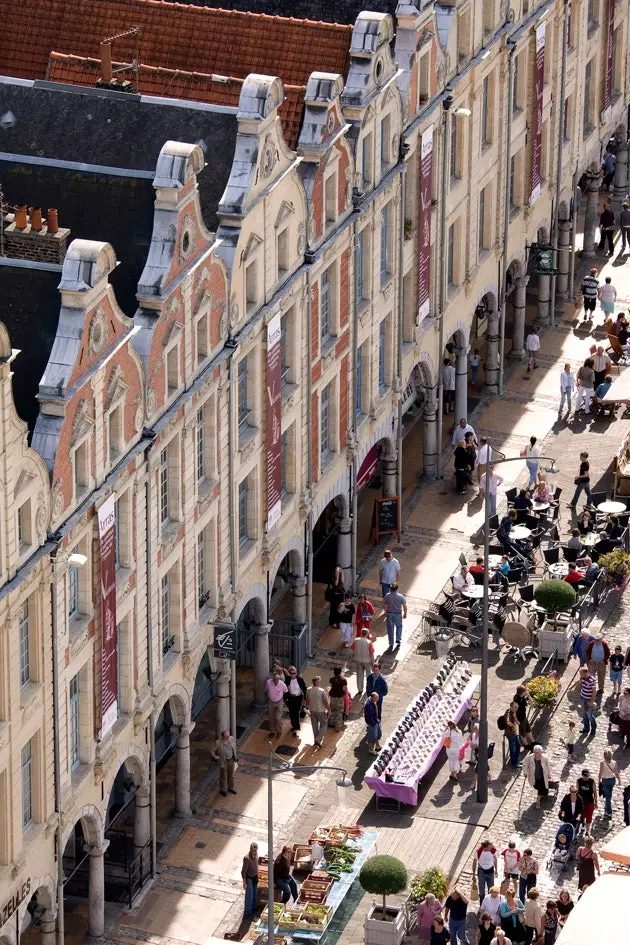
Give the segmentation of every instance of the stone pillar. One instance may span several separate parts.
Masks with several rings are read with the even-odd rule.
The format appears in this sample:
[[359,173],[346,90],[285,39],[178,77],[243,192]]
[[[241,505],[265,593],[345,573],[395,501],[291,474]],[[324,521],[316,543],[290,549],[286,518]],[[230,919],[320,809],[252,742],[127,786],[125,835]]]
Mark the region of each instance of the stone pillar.
[[621,210],[622,205],[628,194],[628,143],[624,136],[619,143],[616,154],[616,161],[614,178],[613,183],[613,209],[617,215]]
[[508,357],[513,360],[523,360],[525,356],[524,342],[525,330],[526,300],[526,291],[529,280],[529,276],[518,276],[514,281],[514,289],[512,295],[513,317],[512,342],[512,347]]
[[104,854],[109,845],[109,840],[102,839],[98,844],[87,844],[85,848],[89,855],[88,915],[88,935],[93,938],[99,938],[104,935]]
[[135,853],[138,853],[144,848],[151,838],[151,819],[150,796],[148,786],[141,786],[136,789],[135,797],[134,840]]
[[40,918],[40,939],[41,945],[55,945],[56,941],[56,918],[55,913],[47,909]]
[[300,623],[306,623],[307,619],[307,578],[303,576],[297,576],[293,578],[292,586],[293,602],[293,619]]
[[585,258],[591,258],[595,256],[595,240],[599,217],[598,201],[599,197],[599,189],[601,181],[598,166],[593,163],[586,174],[586,207],[584,225],[584,234],[582,256]]
[[424,406],[423,419],[423,464],[424,474],[428,477],[433,478],[437,477],[438,467],[437,421],[437,404],[435,388],[425,388],[426,397]]
[[228,661],[221,661],[220,675],[217,681],[217,738],[225,730],[230,730],[230,691],[231,673]]
[[467,417],[467,399],[468,377],[468,366],[467,357],[470,346],[462,346],[454,348],[454,353],[456,357],[456,376],[455,399],[455,408],[454,425],[457,425],[460,419]]
[[389,452],[383,458],[383,497],[389,497],[397,495],[397,452]]
[[570,220],[560,220],[558,227],[558,243],[557,262],[558,272],[556,278],[556,298],[560,301],[568,301],[568,290],[570,266],[570,251],[571,233],[572,225]]
[[488,322],[485,336],[486,340],[486,357],[484,367],[484,386],[486,393],[498,394],[499,362],[499,311],[492,311],[488,313]]
[[[548,325],[550,318],[550,288],[551,276],[540,273],[538,276],[538,290],[537,309],[536,324],[540,326]],[[548,231],[544,227],[541,231],[541,243],[548,244],[549,240]]]
[[344,575],[344,585],[346,589],[351,587],[352,579],[352,523],[349,517],[344,516],[340,519],[339,524],[337,547],[337,565],[342,568]]
[[190,736],[196,724],[191,722],[186,725],[172,727],[177,735],[176,742],[175,805],[174,816],[181,819],[191,814],[190,799]]
[[255,655],[254,702],[255,706],[261,708],[267,706],[267,699],[265,687],[270,675],[269,636],[271,628],[271,624],[262,624],[256,626],[255,630],[256,634],[255,639]]

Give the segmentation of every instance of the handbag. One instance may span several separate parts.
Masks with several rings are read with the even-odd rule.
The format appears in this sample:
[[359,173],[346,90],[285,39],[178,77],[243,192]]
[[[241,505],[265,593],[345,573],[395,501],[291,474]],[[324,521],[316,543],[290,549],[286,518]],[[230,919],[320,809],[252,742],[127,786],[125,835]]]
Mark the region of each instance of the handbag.
[[473,877],[471,886],[470,901],[474,902],[479,901],[479,892],[477,880],[475,875],[473,873]]
[[451,741],[450,737],[447,737],[444,742],[444,746],[446,750],[450,749],[451,745]]

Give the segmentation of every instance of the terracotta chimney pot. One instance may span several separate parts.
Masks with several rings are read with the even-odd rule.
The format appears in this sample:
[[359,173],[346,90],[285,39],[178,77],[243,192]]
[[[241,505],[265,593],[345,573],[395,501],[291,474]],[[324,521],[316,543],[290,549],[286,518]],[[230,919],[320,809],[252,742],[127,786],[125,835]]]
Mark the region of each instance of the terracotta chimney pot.
[[15,225],[16,229],[23,230],[27,228],[27,209],[25,205],[17,205],[15,212]]
[[57,209],[49,208],[47,214],[47,228],[49,233],[57,233],[59,228],[58,221],[58,213]]
[[36,232],[40,232],[42,228],[42,212],[40,207],[31,207],[30,210],[30,216],[31,230]]
[[102,42],[100,45],[101,69],[101,79],[103,83],[110,83],[113,77],[112,62],[112,50],[111,43],[107,42]]

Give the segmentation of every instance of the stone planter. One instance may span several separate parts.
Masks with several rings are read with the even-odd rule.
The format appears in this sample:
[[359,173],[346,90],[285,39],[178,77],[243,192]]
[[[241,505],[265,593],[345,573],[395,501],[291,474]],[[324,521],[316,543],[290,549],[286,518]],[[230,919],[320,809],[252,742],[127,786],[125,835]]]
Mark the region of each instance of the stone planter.
[[365,932],[364,939],[365,945],[401,945],[405,936],[405,917],[403,909],[390,906],[386,906],[386,913],[391,917],[392,921],[384,921],[378,918],[372,918],[375,912],[380,913],[382,907],[373,905],[364,921],[364,928]]
[[571,655],[574,638],[574,632],[571,626],[559,626],[557,630],[548,629],[553,625],[546,620],[538,632],[539,650],[539,654],[541,658],[545,659],[551,656],[557,648],[558,654],[558,659],[566,663]]

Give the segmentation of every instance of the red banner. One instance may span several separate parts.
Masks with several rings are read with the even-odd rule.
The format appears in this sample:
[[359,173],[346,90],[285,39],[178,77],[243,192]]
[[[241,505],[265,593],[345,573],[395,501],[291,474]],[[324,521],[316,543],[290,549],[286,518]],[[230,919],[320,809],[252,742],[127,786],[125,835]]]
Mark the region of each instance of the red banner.
[[423,132],[421,139],[420,164],[418,226],[418,322],[423,319],[430,313],[430,275],[431,241],[432,189],[433,125]]
[[111,728],[118,718],[118,675],[117,650],[115,542],[116,538],[115,509],[115,494],[111,494],[98,510],[98,520],[100,547],[101,615],[102,656],[101,667],[101,739]]
[[271,529],[281,517],[281,461],[282,381],[281,377],[282,363],[281,326],[281,314],[277,313],[270,320],[267,326],[267,393],[268,397],[267,408],[267,528]]
[[607,121],[610,116],[610,112],[612,104],[613,78],[614,42],[615,0],[609,0],[608,11],[607,59],[606,64],[605,84],[604,97],[603,120]]
[[533,205],[541,194],[542,178],[542,125],[544,85],[545,37],[546,24],[542,23],[536,29],[535,84],[535,103],[533,137],[532,170],[531,182],[530,205]]

